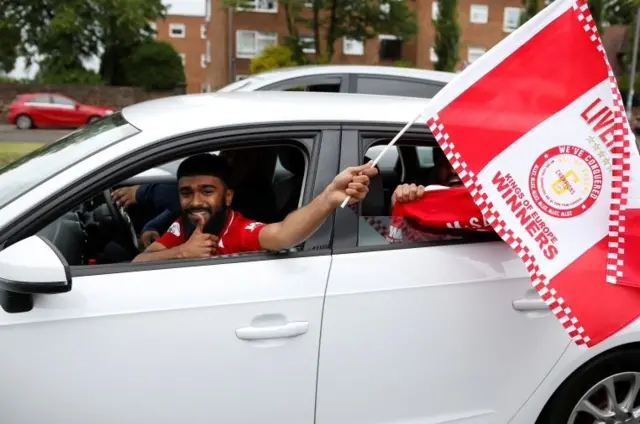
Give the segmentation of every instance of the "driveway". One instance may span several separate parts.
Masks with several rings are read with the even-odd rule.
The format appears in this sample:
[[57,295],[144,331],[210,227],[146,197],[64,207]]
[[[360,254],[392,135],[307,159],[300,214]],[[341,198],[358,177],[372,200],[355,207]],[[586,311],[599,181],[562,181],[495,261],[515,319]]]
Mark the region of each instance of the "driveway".
[[71,132],[71,130],[45,129],[17,130],[15,126],[5,125],[0,125],[0,142],[51,142],[56,140]]

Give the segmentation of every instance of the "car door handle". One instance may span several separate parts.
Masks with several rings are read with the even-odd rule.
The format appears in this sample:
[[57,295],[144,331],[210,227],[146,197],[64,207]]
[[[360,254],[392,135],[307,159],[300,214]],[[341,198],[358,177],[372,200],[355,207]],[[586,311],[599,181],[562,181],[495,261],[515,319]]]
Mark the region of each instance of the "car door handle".
[[548,305],[541,299],[535,299],[524,298],[520,299],[512,301],[513,308],[518,311],[548,311],[549,309]]
[[239,339],[246,340],[260,340],[286,338],[296,337],[307,332],[309,326],[308,322],[290,322],[283,325],[268,326],[260,327],[251,326],[237,329],[236,334]]

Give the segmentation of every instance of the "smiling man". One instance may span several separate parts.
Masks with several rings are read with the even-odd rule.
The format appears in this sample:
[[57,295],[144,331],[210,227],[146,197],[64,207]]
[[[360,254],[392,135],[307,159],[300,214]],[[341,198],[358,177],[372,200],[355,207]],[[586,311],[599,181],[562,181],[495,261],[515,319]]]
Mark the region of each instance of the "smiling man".
[[368,192],[369,178],[377,174],[377,170],[369,164],[346,169],[335,178],[324,191],[307,205],[291,213],[281,222],[269,224],[249,220],[230,207],[234,194],[229,184],[232,172],[225,158],[209,154],[200,154],[189,158],[182,162],[177,173],[181,215],[164,234],[132,261],[137,262],[186,258],[201,258],[210,256],[263,250],[278,251],[291,248],[305,241],[342,202],[349,195],[352,203],[362,200]]

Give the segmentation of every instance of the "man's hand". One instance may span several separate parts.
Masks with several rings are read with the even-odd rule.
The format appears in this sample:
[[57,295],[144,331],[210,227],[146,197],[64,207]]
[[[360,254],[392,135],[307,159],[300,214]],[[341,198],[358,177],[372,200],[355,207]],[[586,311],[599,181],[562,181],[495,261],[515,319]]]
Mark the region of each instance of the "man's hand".
[[368,187],[370,178],[378,174],[377,168],[372,166],[372,161],[367,164],[355,167],[349,167],[335,177],[333,181],[327,188],[325,192],[331,205],[335,208],[341,205],[345,198],[350,197],[349,204],[355,203],[364,199],[369,191]]
[[150,245],[157,239],[161,236],[160,235],[157,231],[153,230],[148,230],[150,231],[146,231],[141,234],[141,240],[142,244],[145,249]]
[[135,185],[133,186],[128,186],[117,189],[112,192],[112,198],[115,202],[119,203],[122,207],[127,208],[136,203],[136,193],[140,185]]
[[196,228],[187,242],[180,246],[180,258],[202,258],[209,257],[215,254],[219,237],[203,232],[204,220],[201,219]]
[[421,185],[411,184],[402,184],[397,187],[392,196],[391,202],[392,206],[398,203],[406,203],[420,198],[424,195],[425,191],[425,187]]

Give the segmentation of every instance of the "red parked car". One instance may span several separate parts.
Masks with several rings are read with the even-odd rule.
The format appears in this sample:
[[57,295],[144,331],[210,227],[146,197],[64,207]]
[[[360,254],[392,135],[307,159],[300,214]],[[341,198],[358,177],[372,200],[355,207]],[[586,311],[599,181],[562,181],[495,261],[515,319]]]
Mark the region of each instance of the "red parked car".
[[54,127],[77,128],[94,121],[106,115],[113,113],[113,109],[103,106],[85,105],[64,95],[53,93],[32,93],[18,95],[10,105],[8,113],[8,121],[20,129],[27,129],[37,127]]

